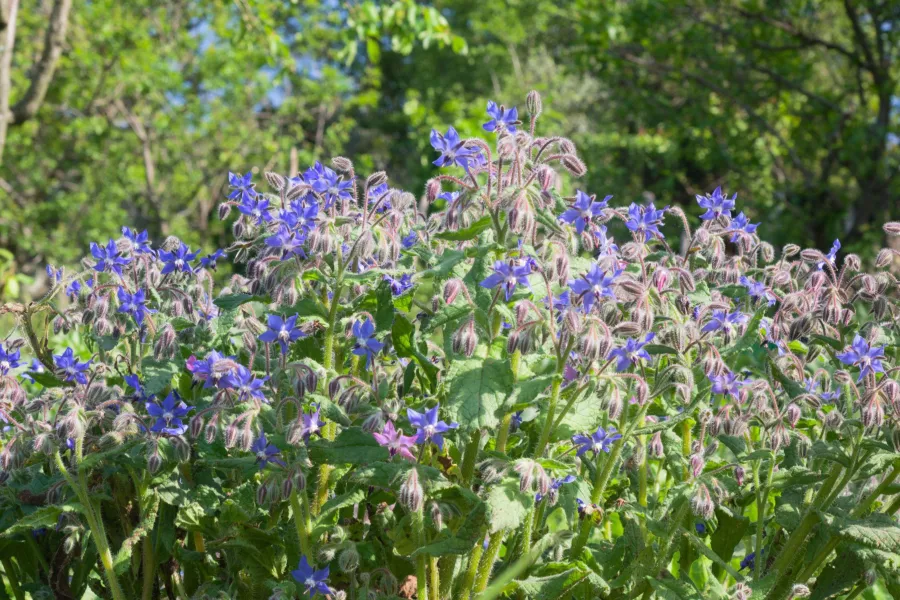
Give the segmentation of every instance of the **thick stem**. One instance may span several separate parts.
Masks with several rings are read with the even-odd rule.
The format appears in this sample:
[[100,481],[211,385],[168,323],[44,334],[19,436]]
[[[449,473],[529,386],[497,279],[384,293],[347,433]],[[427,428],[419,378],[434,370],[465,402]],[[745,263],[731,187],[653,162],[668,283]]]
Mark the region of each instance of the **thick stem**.
[[[614,467],[618,460],[620,454],[624,445],[624,437],[614,444],[602,469],[597,465],[596,472],[591,497],[591,503],[596,504],[601,500],[604,493]],[[572,559],[578,559],[588,540],[590,533],[592,523],[590,519],[583,519],[578,536],[572,546],[571,555]]]
[[[428,600],[427,581],[427,557],[423,553],[416,557],[417,596],[419,600]],[[422,508],[420,507],[412,513],[412,526],[417,545],[421,547],[425,545],[424,523]]]
[[464,450],[461,468],[461,476],[462,484],[467,487],[471,486],[473,479],[475,467],[481,439],[481,433],[479,429],[472,433],[471,437]]
[[156,579],[156,574],[153,544],[152,544],[149,534],[144,536],[142,543],[142,561],[143,575],[142,600],[152,600]]
[[[11,559],[7,558],[0,558],[0,563],[3,566],[6,577],[9,581],[11,588],[16,600],[25,600],[25,596],[19,584]],[[2,585],[2,580],[0,580],[0,585]]]
[[495,563],[501,549],[505,531],[501,530],[491,535],[487,551],[484,554],[479,568],[478,577],[474,591],[476,594],[484,591],[487,585]]
[[475,582],[476,577],[481,558],[484,552],[484,547],[483,543],[480,539],[473,547],[472,551],[469,554],[469,561],[465,575],[459,590],[458,600],[469,600],[472,588]]
[[549,442],[557,404],[559,399],[562,381],[562,371],[558,368],[557,373],[554,378],[551,389],[551,394],[546,419],[544,423],[535,454],[536,458],[542,456],[546,447]]
[[[301,549],[302,554],[308,557],[312,556],[309,539],[305,514],[301,506],[301,502],[296,488],[290,495],[290,501],[297,533]],[[306,494],[305,489],[301,493]]]
[[[325,336],[323,364],[327,372],[331,372],[334,366],[333,361],[335,330],[335,326],[342,288],[339,274],[339,279],[334,291],[329,312],[328,325]],[[322,464],[319,469],[317,488],[312,508],[312,514],[317,515],[324,504],[327,500],[329,492],[329,478],[333,469],[330,465]],[[334,440],[336,433],[336,424],[329,421],[323,429],[323,439]],[[338,255],[337,260],[341,260],[342,256]]]
[[431,600],[440,600],[440,578],[438,561],[438,557],[429,557],[429,570],[430,580],[429,584],[431,593]]

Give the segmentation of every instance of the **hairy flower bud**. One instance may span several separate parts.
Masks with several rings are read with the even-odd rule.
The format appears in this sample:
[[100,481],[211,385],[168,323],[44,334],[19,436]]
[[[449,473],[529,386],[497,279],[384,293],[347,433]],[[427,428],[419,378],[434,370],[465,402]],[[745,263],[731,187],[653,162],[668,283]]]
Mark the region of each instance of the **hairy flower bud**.
[[256,500],[257,504],[261,506],[265,505],[267,499],[268,493],[268,486],[266,482],[262,482],[258,487],[256,493]]
[[338,156],[333,158],[332,159],[332,164],[337,171],[348,173],[353,170],[353,165],[352,161],[344,157]]
[[839,430],[843,423],[843,416],[839,410],[832,410],[823,417],[823,424],[826,430],[835,431]]
[[664,447],[662,439],[662,431],[656,431],[649,442],[648,453],[651,458],[660,459],[664,457]]
[[804,598],[810,596],[811,592],[807,586],[803,584],[793,584],[791,591],[791,598]]
[[339,568],[342,572],[349,573],[357,570],[359,566],[360,556],[356,549],[355,545],[351,544],[338,555],[338,564]]
[[583,161],[576,156],[569,154],[565,154],[560,159],[563,166],[573,177],[581,177],[585,175],[587,171],[587,168]]
[[447,305],[451,305],[459,294],[463,287],[462,281],[458,279],[450,279],[445,284],[443,290],[443,297],[444,301]]
[[165,358],[173,358],[175,351],[175,345],[176,333],[171,323],[166,323],[161,330],[154,346],[154,357],[158,360]]
[[158,472],[162,465],[162,460],[159,454],[155,451],[148,457],[147,466],[149,473],[154,474]]
[[231,210],[231,206],[229,202],[224,202],[218,205],[218,216],[221,221],[227,219],[230,214]]
[[190,445],[184,437],[180,436],[174,436],[169,438],[174,450],[176,458],[180,463],[185,463],[189,461],[191,456],[191,449]]
[[419,481],[417,469],[413,467],[410,471],[406,479],[400,488],[399,495],[399,501],[404,507],[413,512],[421,510],[424,500],[424,491]]
[[786,416],[792,428],[796,426],[801,416],[801,410],[799,406],[795,403],[791,403],[786,410]]
[[285,187],[286,183],[285,177],[277,173],[268,171],[263,174],[268,184],[274,189],[279,192],[283,191]]
[[226,448],[231,448],[235,446],[238,442],[239,430],[235,423],[232,423],[225,427],[224,438],[224,444]]
[[467,357],[472,357],[476,348],[478,339],[475,329],[474,319],[470,318],[452,335],[452,348],[455,353],[459,354],[463,354]]
[[711,519],[714,514],[715,505],[710,495],[708,488],[702,483],[696,491],[690,502],[691,511],[695,516],[705,520]]
[[542,99],[540,93],[535,90],[530,90],[526,96],[526,110],[533,119],[537,119],[542,112]]

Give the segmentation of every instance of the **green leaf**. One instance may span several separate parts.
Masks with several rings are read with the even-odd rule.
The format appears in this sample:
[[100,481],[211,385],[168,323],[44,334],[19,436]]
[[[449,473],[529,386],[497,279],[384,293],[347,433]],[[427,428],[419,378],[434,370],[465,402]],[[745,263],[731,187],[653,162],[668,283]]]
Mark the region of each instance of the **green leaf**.
[[792,399],[797,397],[806,393],[803,387],[797,382],[786,375],[769,356],[768,360],[772,373],[777,381],[781,383],[785,390]]
[[650,355],[656,355],[667,354],[674,355],[678,356],[680,353],[674,348],[666,345],[656,344],[649,344],[643,347]]
[[900,526],[894,522],[892,517],[883,513],[875,513],[864,519],[854,519],[846,517],[836,517],[828,514],[824,517],[826,525],[834,535],[863,546],[894,553],[900,553]]
[[389,459],[389,453],[387,449],[380,446],[372,435],[357,427],[343,429],[334,441],[319,439],[309,443],[309,457],[314,463],[323,464],[351,464],[362,465]]
[[543,376],[527,378],[515,384],[509,404],[516,405],[530,404],[551,386],[554,377],[552,374]]
[[324,523],[334,513],[345,507],[351,506],[359,503],[365,500],[367,494],[361,489],[357,489],[333,498],[323,505],[320,513],[316,520],[317,523]]
[[389,330],[393,323],[395,311],[393,302],[393,298],[390,286],[383,280],[377,288],[376,297],[376,305],[375,320],[376,330],[380,332]]
[[449,277],[452,273],[455,267],[466,259],[466,252],[458,250],[445,250],[440,256],[440,260],[436,265],[424,271],[420,274],[420,278],[435,278],[441,280]]
[[510,479],[491,488],[487,494],[488,520],[490,524],[489,530],[492,534],[505,529],[512,530],[517,529],[525,519],[533,502],[533,497],[520,491],[518,481]]
[[470,552],[474,544],[480,541],[484,534],[484,526],[487,520],[487,505],[480,501],[466,513],[464,521],[457,531],[451,534],[446,527],[437,538],[429,544],[414,551],[411,556],[423,554],[429,556],[460,555]]
[[721,352],[722,356],[729,356],[733,354],[737,354],[745,350],[758,341],[759,337],[759,325],[766,312],[767,306],[762,306],[754,314],[747,326],[744,334],[731,346],[725,349]]
[[397,488],[403,481],[412,468],[417,468],[421,484],[427,493],[450,487],[451,483],[443,475],[439,470],[433,467],[422,465],[415,466],[405,460],[395,462],[376,462],[363,466],[357,467],[350,476],[350,482],[359,483],[386,489]]
[[285,309],[285,314],[289,316],[295,314],[305,317],[319,316],[317,317],[327,318],[328,312],[326,308],[314,297],[301,298],[297,303]]
[[470,315],[473,311],[473,307],[467,304],[457,304],[443,307],[431,317],[427,321],[421,329],[425,332],[429,332],[439,327],[456,322]]
[[477,429],[496,428],[507,410],[509,391],[513,385],[513,375],[508,361],[489,358],[485,359],[472,359],[455,361],[447,371],[448,393],[444,408],[445,412],[450,420],[459,423],[460,431],[466,433]]
[[253,301],[267,303],[269,298],[243,293],[236,293],[221,296],[217,298],[212,302],[221,309],[228,310],[233,310],[246,303]]
[[455,231],[446,231],[436,234],[435,238],[447,241],[467,241],[477,238],[480,233],[491,227],[491,216],[485,216],[470,225],[466,228]]
[[44,372],[28,372],[28,375],[37,383],[47,388],[62,387],[69,387],[74,386],[75,383],[61,380],[51,373],[46,371]]
[[397,315],[394,320],[391,332],[391,339],[397,356],[401,358],[409,358],[413,357],[414,353],[413,341],[414,327],[410,321],[401,315]]
[[553,575],[542,577],[531,577],[515,582],[516,587],[524,593],[525,597],[531,600],[556,600],[567,597],[576,587],[586,581],[590,590],[596,592],[609,589],[608,584],[600,577],[585,567],[578,566]]
[[750,519],[736,514],[726,507],[721,506],[716,508],[717,527],[711,536],[711,549],[724,561],[729,563],[733,555],[734,550],[740,542],[750,525]]
[[664,600],[704,600],[692,583],[679,580],[667,579],[648,578],[648,581],[657,593],[655,597]]
[[149,395],[154,394],[158,394],[171,385],[172,379],[180,373],[184,364],[179,361],[172,360],[158,361],[152,358],[144,358],[141,363],[142,375],[145,393]]
[[51,505],[42,507],[27,515],[18,520],[4,531],[0,533],[0,537],[8,537],[21,532],[28,532],[28,536],[32,530],[54,526],[58,524],[59,517],[64,513],[81,513],[84,507],[79,503],[69,503],[60,505]]
[[816,582],[809,600],[823,600],[837,597],[843,592],[858,582],[864,577],[867,566],[857,555],[849,552],[842,552],[838,547],[838,559],[829,563],[816,578]]

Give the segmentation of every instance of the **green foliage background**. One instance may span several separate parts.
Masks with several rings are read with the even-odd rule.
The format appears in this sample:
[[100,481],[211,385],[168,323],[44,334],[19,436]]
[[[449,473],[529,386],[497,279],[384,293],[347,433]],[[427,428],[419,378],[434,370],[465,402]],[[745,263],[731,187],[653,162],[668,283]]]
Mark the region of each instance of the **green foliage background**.
[[[148,229],[154,241],[171,233],[210,250],[225,243],[225,232],[214,211],[226,192],[226,171],[301,169],[316,159],[345,154],[357,162],[359,172],[385,168],[396,186],[416,191],[436,172],[427,132],[453,124],[464,135],[479,132],[487,99],[510,105],[532,88],[541,91],[549,119],[576,143],[590,173],[578,185],[591,193],[616,195],[618,202],[646,199],[695,207],[693,196],[721,185],[738,197],[767,240],[828,248],[836,236],[851,250],[871,257],[882,242],[881,222],[900,216],[900,101],[897,97],[900,5],[886,0],[692,0],[576,1],[528,0],[440,0],[424,4],[410,0],[349,2],[294,0],[97,0],[73,3],[61,55],[46,97],[33,118],[10,124],[0,171],[0,282],[5,298],[34,295],[44,288],[43,264],[75,264],[90,242],[116,235],[122,224]],[[42,50],[48,21],[58,0],[21,1],[11,71],[11,105],[25,93]]]

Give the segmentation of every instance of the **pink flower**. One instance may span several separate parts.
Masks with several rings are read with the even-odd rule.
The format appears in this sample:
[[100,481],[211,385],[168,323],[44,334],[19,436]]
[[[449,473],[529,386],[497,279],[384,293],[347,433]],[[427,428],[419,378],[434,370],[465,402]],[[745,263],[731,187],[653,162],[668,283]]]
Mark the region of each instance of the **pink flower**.
[[383,429],[383,433],[372,433],[376,440],[380,445],[389,449],[391,456],[398,454],[407,459],[414,462],[416,459],[410,449],[415,447],[415,437],[403,435],[402,430],[398,430],[391,421],[387,421]]

